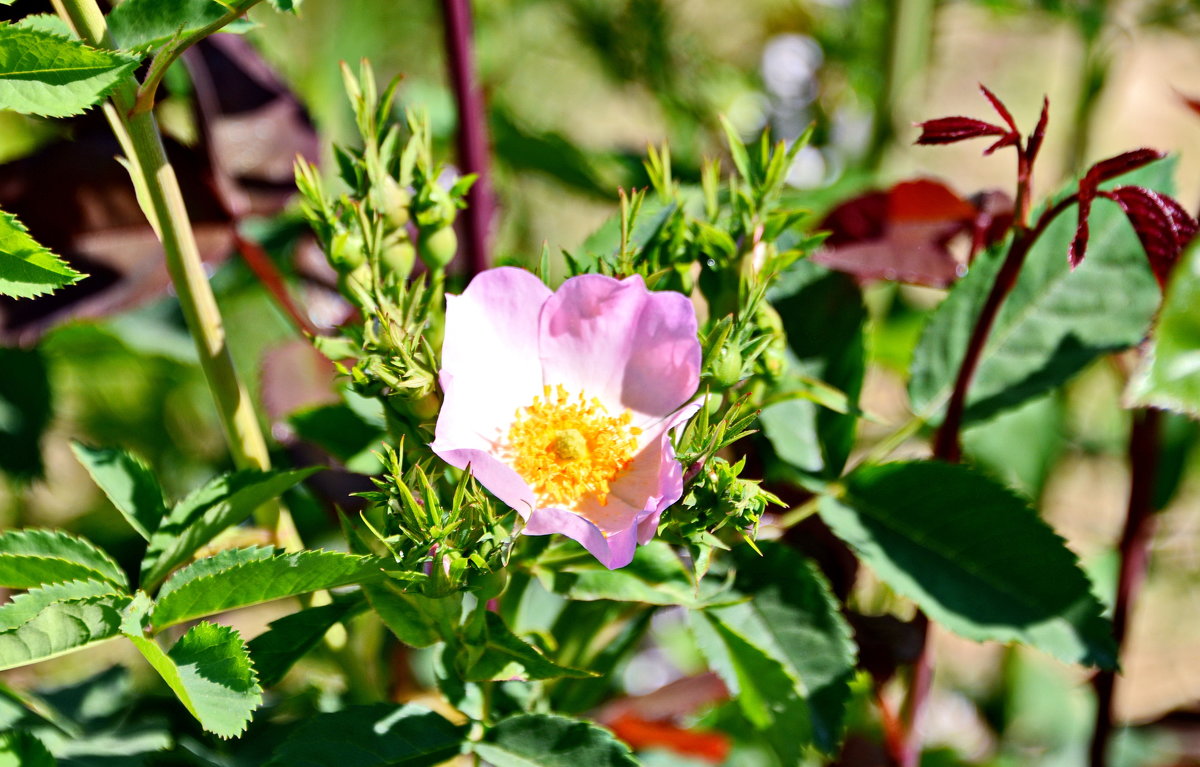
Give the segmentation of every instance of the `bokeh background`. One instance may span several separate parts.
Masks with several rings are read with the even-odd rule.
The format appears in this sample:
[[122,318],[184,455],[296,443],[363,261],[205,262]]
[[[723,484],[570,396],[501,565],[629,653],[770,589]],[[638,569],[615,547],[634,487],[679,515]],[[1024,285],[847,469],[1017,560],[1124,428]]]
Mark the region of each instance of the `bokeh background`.
[[[1094,160],[1144,145],[1178,154],[1178,198],[1193,212],[1200,201],[1200,105],[1200,4],[1192,0],[536,0],[490,0],[474,4],[478,74],[488,106],[498,210],[491,239],[497,258],[529,262],[543,250],[575,249],[616,210],[617,190],[646,184],[641,162],[649,145],[669,144],[679,179],[698,180],[701,158],[722,155],[721,115],[747,139],[764,129],[790,141],[812,124],[814,136],[789,173],[794,195],[816,214],[862,192],[920,176],[936,177],[965,196],[989,188],[1013,189],[1013,159],[1003,152],[982,158],[982,144],[916,148],[914,121],[957,113],[993,119],[976,86],[983,82],[1005,100],[1027,131],[1047,95],[1052,116],[1035,186],[1041,196],[1060,188]],[[134,542],[69,453],[68,439],[127,446],[146,457],[177,496],[229,463],[192,348],[167,291],[155,248],[95,117],[53,124],[0,111],[0,206],[20,213],[37,235],[93,274],[80,288],[42,305],[0,304],[0,524],[58,526],[86,534],[120,555],[133,556]],[[430,0],[306,0],[295,17],[259,7],[245,36],[211,46],[168,84],[158,113],[191,196],[238,362],[266,405],[277,447],[296,460],[330,460],[363,472],[373,468],[370,454],[308,444],[292,413],[335,401],[332,372],[310,354],[297,326],[264,286],[264,273],[280,276],[304,321],[318,328],[338,322],[347,312],[289,210],[291,160],[297,151],[330,164],[329,142],[355,139],[337,63],[369,58],[381,79],[402,74],[401,104],[427,109],[441,155],[453,162],[456,116],[447,74],[440,5]],[[1060,392],[966,433],[968,449],[1031,496],[1082,557],[1102,593],[1111,589],[1128,482],[1119,361],[1105,360]],[[1190,430],[1181,427],[1172,457],[1183,474],[1183,486],[1156,526],[1149,582],[1136,608],[1117,700],[1123,731],[1120,765],[1200,764],[1200,494]],[[1093,712],[1086,674],[1031,652],[973,644],[939,633],[937,685],[925,736],[938,750],[928,764],[1069,765],[1081,763]],[[869,286],[872,365],[863,407],[881,422],[863,427],[866,441],[904,422],[906,362],[936,289]],[[656,622],[655,640],[625,673],[632,694],[687,676],[698,660],[668,616]],[[311,544],[334,538],[329,512],[363,484],[349,472],[330,477],[318,491],[289,499]],[[95,670],[97,655],[87,654],[0,675],[12,686],[70,683]],[[21,0],[0,11],[7,19],[50,9],[37,0]],[[909,607],[878,600],[867,582],[859,605],[903,613]],[[331,696],[317,667],[293,687]],[[238,617],[249,634],[279,613],[267,611]],[[263,244],[265,266],[237,245],[241,237]],[[754,755],[734,750],[730,764],[756,764]],[[664,753],[656,764],[685,764],[680,755]]]

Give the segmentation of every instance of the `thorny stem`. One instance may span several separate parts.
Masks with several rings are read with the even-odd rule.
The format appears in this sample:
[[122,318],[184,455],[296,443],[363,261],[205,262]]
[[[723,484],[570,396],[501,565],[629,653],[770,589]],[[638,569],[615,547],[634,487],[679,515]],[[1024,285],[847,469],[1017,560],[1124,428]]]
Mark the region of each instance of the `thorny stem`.
[[[1140,409],[1133,412],[1129,448],[1131,479],[1126,519],[1119,544],[1120,566],[1112,620],[1114,638],[1119,652],[1127,632],[1130,608],[1139,591],[1145,575],[1153,526],[1154,504],[1154,489],[1158,464],[1162,412],[1154,409]],[[1089,767],[1104,767],[1108,764],[1107,747],[1113,727],[1113,709],[1116,675],[1114,671],[1104,669],[1092,678],[1097,700],[1096,718],[1089,753]]]
[[460,169],[464,174],[475,174],[477,178],[466,197],[467,205],[463,217],[468,277],[489,268],[488,235],[493,216],[494,198],[489,171],[487,117],[482,92],[475,80],[470,0],[442,0],[444,27],[450,77],[454,92],[458,116],[457,146]]
[[[132,113],[139,86],[132,76],[117,86],[103,110],[125,153],[139,199],[164,248],[166,264],[187,325],[195,343],[208,385],[213,395],[234,463],[240,468],[268,469],[270,465],[268,450],[248,390],[238,376],[229,351],[222,319],[202,261],[175,172],[167,159],[153,112]],[[112,48],[114,44],[96,0],[53,0],[57,12],[85,42],[97,47]],[[267,504],[256,511],[256,523],[273,532],[279,545],[292,550],[302,547],[290,516],[278,503]]]

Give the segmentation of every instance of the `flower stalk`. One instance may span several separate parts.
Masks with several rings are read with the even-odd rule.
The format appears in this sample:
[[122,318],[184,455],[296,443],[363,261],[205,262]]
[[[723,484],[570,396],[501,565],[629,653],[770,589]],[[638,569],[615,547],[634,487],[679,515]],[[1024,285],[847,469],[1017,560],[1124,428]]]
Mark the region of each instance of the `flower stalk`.
[[[269,453],[249,392],[234,366],[220,312],[205,271],[175,171],[167,159],[157,123],[151,110],[136,110],[139,86],[132,76],[117,86],[103,110],[126,156],[140,204],[163,244],[167,268],[188,328],[196,346],[203,372],[214,398],[233,461],[238,468],[266,470],[270,467]],[[102,13],[95,0],[53,0],[57,13],[92,47],[111,48],[115,47]],[[291,551],[302,548],[290,515],[276,502],[256,510],[256,524],[272,531],[278,544]]]

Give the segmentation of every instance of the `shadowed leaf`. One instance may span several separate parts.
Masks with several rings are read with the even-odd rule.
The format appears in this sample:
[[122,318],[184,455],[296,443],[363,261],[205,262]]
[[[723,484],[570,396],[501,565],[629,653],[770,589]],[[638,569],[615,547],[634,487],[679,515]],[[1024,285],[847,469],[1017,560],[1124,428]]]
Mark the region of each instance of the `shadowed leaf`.
[[1029,644],[1068,662],[1115,668],[1118,658],[1109,623],[1075,557],[1058,535],[1017,495],[992,479],[963,466],[933,462],[901,462],[861,468],[847,477],[843,496],[822,498],[820,514],[837,535],[850,544],[885,583],[916,602],[932,619],[964,637],[975,640],[1016,641]]
[[473,751],[495,767],[634,767],[638,764],[626,746],[615,738],[609,731],[588,722],[547,714],[523,714],[503,720],[486,732],[483,742],[474,744]]
[[466,728],[455,725],[436,713],[415,704],[397,705],[380,703],[366,706],[351,706],[337,712],[318,714],[301,721],[276,748],[266,767],[428,767],[444,763],[459,753],[466,735]]

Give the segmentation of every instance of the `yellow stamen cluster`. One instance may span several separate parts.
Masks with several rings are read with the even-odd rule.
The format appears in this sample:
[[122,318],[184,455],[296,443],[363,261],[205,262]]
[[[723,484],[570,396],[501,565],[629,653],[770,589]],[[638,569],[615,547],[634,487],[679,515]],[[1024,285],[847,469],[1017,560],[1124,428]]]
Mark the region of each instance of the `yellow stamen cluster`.
[[618,416],[612,416],[596,398],[585,398],[582,392],[573,397],[561,385],[544,387],[543,395],[535,398],[532,404],[519,410],[504,443],[506,456],[515,470],[536,492],[541,503],[570,509],[585,496],[595,495],[601,505],[605,505],[611,484],[628,465],[636,453],[640,429],[630,425],[633,415],[627,410]]

